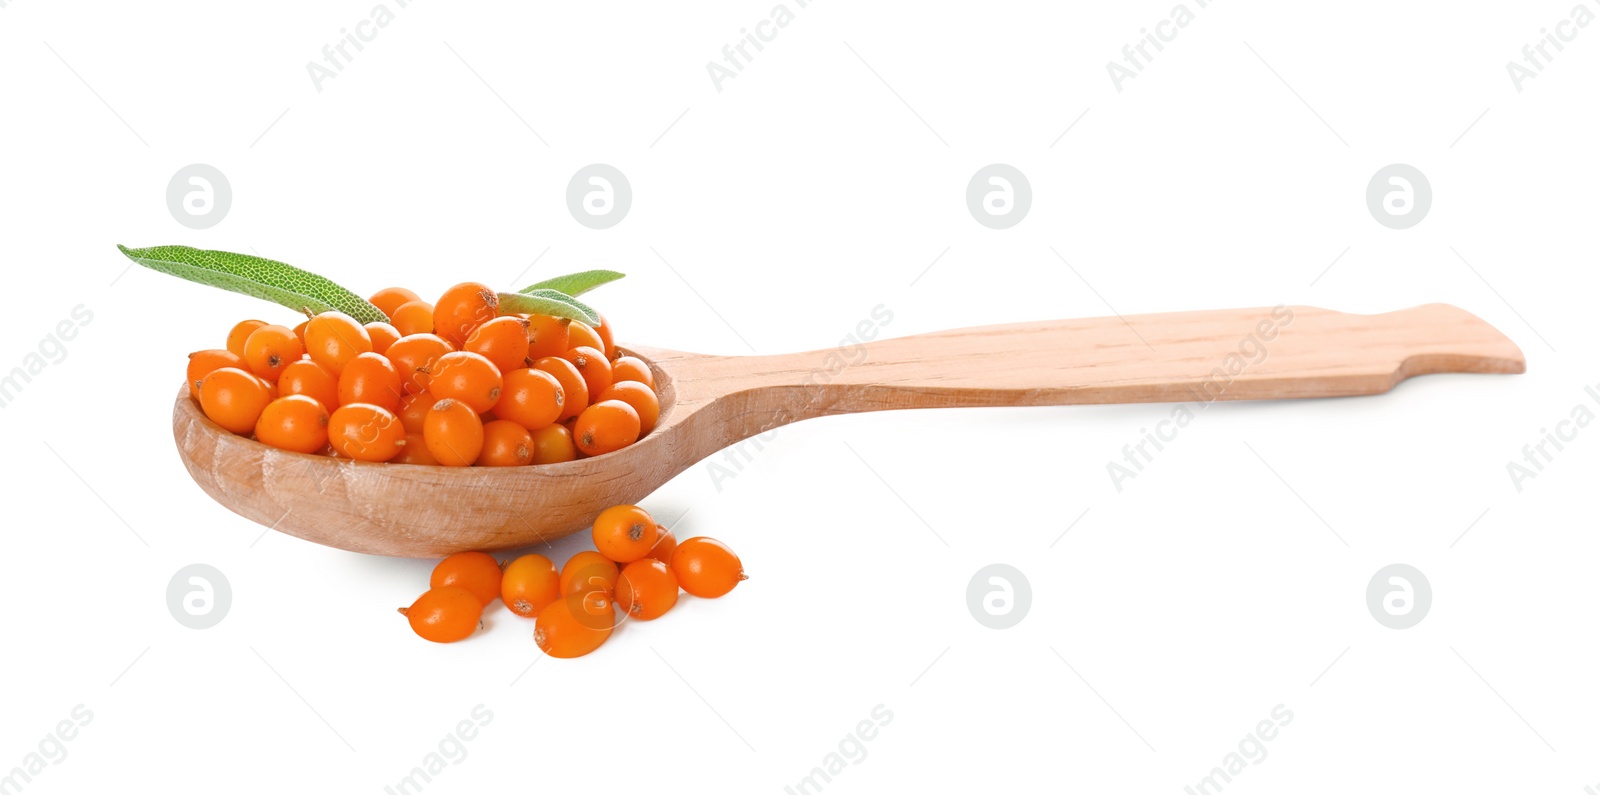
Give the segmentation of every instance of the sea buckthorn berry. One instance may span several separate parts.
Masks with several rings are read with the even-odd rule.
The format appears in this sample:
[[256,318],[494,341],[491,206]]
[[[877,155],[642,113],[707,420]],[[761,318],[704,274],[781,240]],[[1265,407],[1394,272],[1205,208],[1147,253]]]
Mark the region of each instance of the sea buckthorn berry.
[[446,340],[459,349],[471,333],[479,326],[497,317],[499,305],[497,294],[493,289],[480,283],[468,282],[450,287],[433,306],[434,333]]
[[402,337],[417,334],[434,334],[434,308],[432,304],[419,300],[409,302],[400,306],[392,313],[387,313],[391,323]]
[[260,377],[276,382],[284,367],[293,362],[301,359],[305,352],[304,347],[291,329],[277,325],[265,325],[253,331],[246,340],[243,358],[251,372]]
[[225,346],[226,350],[242,358],[244,354],[244,345],[250,334],[262,327],[268,325],[265,321],[257,320],[244,320],[235,325],[228,334]]
[[399,373],[389,359],[374,352],[365,352],[351,359],[345,366],[338,379],[338,404],[364,403],[381,406],[393,412],[398,412],[401,404],[402,386]]
[[346,364],[362,353],[371,352],[373,348],[372,341],[366,329],[352,318],[340,312],[330,311],[315,316],[308,321],[305,333],[305,346],[312,359],[336,375],[341,374]]
[[625,381],[636,381],[654,389],[654,378],[648,364],[639,358],[631,356],[622,356],[612,360],[612,367],[614,383],[619,383]]
[[270,402],[263,410],[255,426],[255,437],[263,443],[279,449],[308,454],[317,452],[327,445],[329,416],[326,408],[314,398],[304,395],[286,395]]
[[585,346],[573,348],[565,353],[562,357],[573,363],[584,380],[589,395],[598,396],[611,386],[614,380],[610,363],[600,349]]
[[639,437],[641,427],[639,413],[630,405],[620,400],[605,400],[593,404],[580,415],[574,430],[575,445],[584,455],[593,456],[615,451],[634,443]]
[[654,391],[646,385],[635,381],[622,381],[614,384],[598,396],[597,401],[620,400],[634,408],[639,417],[640,425],[639,437],[643,437],[654,428],[659,418],[660,408],[658,399]]
[[594,521],[592,528],[592,537],[597,551],[608,559],[620,564],[630,563],[646,556],[657,541],[657,524],[648,512],[634,505],[616,505],[603,510]]
[[405,443],[397,456],[389,461],[390,463],[437,466],[438,462],[427,449],[424,436],[420,431],[407,431],[405,438]]
[[224,367],[210,372],[201,379],[199,393],[200,405],[206,416],[218,425],[236,434],[248,434],[253,431],[262,412],[273,397],[267,386],[259,377],[238,368]]
[[741,581],[747,579],[740,560],[736,554],[722,542],[706,537],[694,537],[680,542],[672,557],[671,568],[683,590],[698,597],[707,598],[716,598],[728,593]]
[[401,399],[400,409],[396,412],[408,434],[413,433],[422,433],[424,427],[426,415],[438,400],[430,392],[425,391],[406,395]]
[[539,612],[533,639],[541,650],[552,657],[571,658],[579,657],[595,651],[609,638],[615,623],[614,611],[610,597],[603,593],[568,596],[551,603]]
[[377,291],[367,301],[380,310],[384,315],[392,318],[398,308],[405,303],[421,301],[420,297],[414,292],[408,289],[397,287],[390,287]]
[[424,423],[424,438],[429,451],[442,466],[471,466],[481,453],[484,441],[484,429],[477,413],[464,403],[450,399],[442,399],[437,402],[429,412]]
[[548,372],[529,368],[521,368],[505,372],[501,395],[493,410],[497,417],[515,422],[532,431],[554,423],[561,414],[564,397],[560,382]]
[[321,365],[309,359],[302,359],[291,363],[283,369],[277,383],[280,395],[305,395],[318,401],[330,413],[341,405],[338,387],[339,379]]
[[441,338],[429,332],[405,336],[392,344],[386,355],[395,366],[401,377],[405,393],[414,394],[427,390],[431,377],[430,373],[437,363],[438,359],[455,350]]
[[647,557],[670,565],[672,557],[678,545],[674,534],[664,526],[658,525],[658,537],[656,543],[651,549]]
[[549,559],[539,554],[528,554],[517,558],[505,566],[501,583],[501,598],[511,612],[526,618],[536,618],[543,609],[560,598],[559,576],[555,567]]
[[597,551],[587,550],[574,554],[562,567],[559,580],[560,589],[563,596],[581,595],[593,592],[599,592],[611,597],[619,571],[616,564]]
[[545,315],[530,315],[528,332],[529,342],[526,358],[531,362],[548,356],[559,357],[572,347],[568,327],[571,322],[569,318]]
[[622,569],[616,584],[615,600],[618,607],[629,617],[640,620],[652,620],[668,612],[678,601],[679,586],[675,576],[666,564],[658,560],[646,558],[632,562]]
[[441,588],[433,588],[423,594],[408,608],[400,608],[399,612],[406,617],[413,631],[425,640],[442,643],[454,642],[467,638],[478,629],[484,604],[471,592],[458,586],[448,586]]
[[364,325],[372,342],[372,351],[381,355],[385,355],[389,347],[402,336],[392,324],[380,322],[373,322]]
[[503,373],[527,366],[528,335],[529,321],[521,316],[508,315],[495,318],[477,327],[467,338],[462,350],[480,354],[494,364]]
[[522,466],[532,463],[533,447],[531,434],[523,426],[508,420],[497,420],[484,423],[482,449],[474,464],[481,466]]
[[397,417],[387,409],[373,404],[344,404],[330,415],[329,442],[339,455],[361,461],[378,462],[388,461],[396,457],[405,444],[405,430]]
[[503,384],[501,373],[495,365],[480,354],[464,351],[458,351],[441,356],[432,367],[429,389],[437,398],[459,400],[480,414],[491,410],[499,400]]
[[228,350],[210,349],[190,353],[186,371],[186,379],[191,397],[198,399],[200,381],[209,373],[225,367],[229,367],[249,371],[248,366],[240,356]]
[[551,424],[531,432],[534,446],[533,463],[538,464],[558,463],[575,460],[578,456],[569,429],[559,424]]
[[534,368],[548,373],[556,379],[562,388],[563,402],[558,421],[563,421],[578,416],[589,404],[590,397],[586,383],[575,365],[566,359],[552,356],[540,358],[534,362]]
[[309,319],[298,324],[293,328],[294,335],[303,348],[305,344],[305,330],[309,322]]
[[487,605],[500,595],[502,575],[501,565],[488,553],[476,551],[454,553],[440,561],[430,575],[430,587],[435,589],[447,586],[456,586],[465,588],[476,596],[483,605]]
[[612,328],[603,315],[599,315],[599,324],[592,327],[596,334],[600,338],[602,345],[597,347],[602,351],[608,360],[613,360],[618,356],[614,340]]
[[604,351],[605,347],[604,341],[595,329],[582,321],[573,320],[569,325],[569,348],[589,347]]

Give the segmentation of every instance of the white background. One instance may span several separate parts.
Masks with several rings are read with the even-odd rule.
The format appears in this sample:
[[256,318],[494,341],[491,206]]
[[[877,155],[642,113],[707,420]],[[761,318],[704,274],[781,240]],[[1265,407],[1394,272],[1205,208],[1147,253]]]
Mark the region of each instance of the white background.
[[[424,792],[578,788],[776,793],[797,785],[880,703],[894,716],[825,792],[1073,790],[1177,793],[1198,782],[1280,703],[1294,718],[1225,792],[1568,792],[1600,786],[1593,495],[1600,431],[1586,430],[1518,493],[1505,468],[1588,396],[1594,365],[1596,114],[1600,24],[1587,26],[1519,93],[1504,66],[1571,13],[1573,0],[1490,4],[1213,2],[1118,93],[1105,68],[1173,3],[811,4],[719,92],[705,66],[772,9],[768,3],[550,4],[412,2],[319,93],[305,67],[371,11],[373,0],[266,4],[7,1],[0,10],[0,281],[0,372],[19,365],[81,303],[94,318],[0,414],[5,524],[0,773],[22,763],[79,703],[94,716],[24,791],[380,791],[396,785],[481,703],[494,717]],[[995,322],[1292,303],[1363,313],[1454,302],[1504,329],[1528,354],[1526,376],[1425,376],[1381,397],[1211,407],[1119,494],[1104,467],[1171,410],[1164,406],[942,411],[836,418],[786,427],[730,481],[693,467],[643,502],[683,537],[712,534],[739,550],[752,579],[721,601],[686,600],[659,622],[626,626],[597,654],[575,661],[540,660],[528,623],[496,606],[482,635],[449,647],[420,642],[392,611],[422,591],[432,562],[361,557],[269,532],[220,508],[191,483],[174,452],[167,419],[188,351],[215,346],[245,316],[292,322],[289,311],[133,268],[114,243],[251,250],[326,274],[364,294],[397,283],[431,296],[468,278],[510,288],[556,273],[601,266],[630,274],[592,296],[627,342],[734,355],[832,347],[880,302],[894,312],[886,336]],[[164,593],[174,571],[196,561],[218,567],[233,586],[232,609],[215,629],[189,630],[169,616]],[[567,179],[596,161],[624,171],[635,192],[630,214],[608,231],[580,227],[564,204]],[[998,161],[1027,174],[1035,200],[1020,225],[995,232],[969,216],[963,194],[976,169]],[[1417,566],[1433,585],[1433,610],[1412,630],[1381,627],[1364,604],[1371,575],[1395,561]],[[1013,630],[980,627],[964,603],[973,572],[995,561],[1017,566],[1032,584],[1032,610]],[[1404,232],[1378,225],[1363,198],[1369,178],[1388,163],[1413,164],[1432,182],[1431,213]],[[232,211],[205,232],[178,225],[165,204],[168,179],[191,162],[217,166],[233,186]],[[588,541],[557,545],[558,562]]]

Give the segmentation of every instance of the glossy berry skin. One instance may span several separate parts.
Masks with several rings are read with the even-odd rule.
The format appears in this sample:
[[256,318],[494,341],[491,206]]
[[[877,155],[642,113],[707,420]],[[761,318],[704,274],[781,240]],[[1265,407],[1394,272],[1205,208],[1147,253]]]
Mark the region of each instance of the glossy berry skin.
[[398,307],[393,313],[389,313],[390,323],[402,337],[417,334],[432,334],[434,330],[434,309],[432,304],[419,300],[409,302]]
[[558,424],[551,424],[532,432],[534,451],[532,464],[547,464],[571,461],[577,459],[577,452],[572,440],[571,433],[565,426]]
[[657,524],[648,512],[634,505],[616,505],[603,510],[594,521],[592,528],[592,537],[597,551],[608,559],[620,564],[626,564],[646,557],[655,544],[658,536]]
[[546,557],[536,554],[526,554],[512,561],[505,566],[501,586],[501,598],[510,611],[525,618],[536,618],[545,607],[560,598],[559,576],[553,563]]
[[564,421],[578,416],[588,407],[590,398],[587,385],[581,374],[573,363],[561,357],[544,357],[534,361],[534,368],[548,373],[554,377],[561,386],[563,394],[562,409],[557,421]]
[[276,325],[267,325],[256,329],[245,341],[243,358],[252,373],[260,377],[276,383],[281,372],[288,364],[301,359],[305,352],[304,347],[291,329]]
[[391,287],[380,290],[369,298],[368,302],[377,308],[387,316],[392,318],[398,308],[408,302],[420,301],[421,299],[416,293],[408,289],[396,287]]
[[469,551],[452,554],[439,562],[431,572],[430,587],[456,586],[468,589],[485,607],[501,594],[502,570],[498,562],[486,552]]
[[430,392],[423,391],[415,394],[409,394],[402,398],[400,407],[397,413],[407,433],[423,433],[427,414],[438,401]]
[[397,417],[385,408],[369,404],[345,404],[331,414],[329,424],[329,442],[339,455],[359,461],[384,462],[397,457],[405,443],[405,430]]
[[643,360],[632,356],[621,356],[612,361],[614,384],[626,381],[637,381],[654,390],[654,385],[653,373]]
[[604,351],[605,343],[601,336],[589,325],[581,321],[573,320],[569,326],[569,337],[570,349],[581,347],[588,347]]
[[572,347],[568,328],[572,321],[568,318],[544,315],[530,315],[528,331],[529,342],[526,359],[531,362],[546,357],[559,357]]
[[397,464],[404,464],[438,466],[439,462],[434,458],[427,448],[423,434],[419,431],[408,431],[405,436],[405,441],[400,452],[388,463]]
[[684,540],[679,544],[672,557],[671,568],[683,590],[698,597],[715,598],[724,595],[733,589],[738,583],[747,578],[737,555],[723,543],[707,537],[697,537]]
[[[587,347],[578,347],[567,351],[562,357],[572,362],[583,378],[590,396],[598,396],[611,386],[614,380],[610,362],[599,349]],[[593,401],[599,397],[592,397]]]
[[528,335],[529,321],[521,316],[509,315],[495,318],[477,327],[468,337],[461,349],[482,355],[504,373],[527,366]]
[[598,324],[592,328],[603,344],[597,347],[603,352],[606,359],[613,360],[618,357],[611,325],[607,322],[603,315],[600,315]]
[[612,594],[619,571],[615,563],[597,551],[585,550],[573,555],[561,569],[559,581],[561,592],[564,596],[601,592],[608,596]]
[[448,586],[441,588],[433,588],[423,594],[408,608],[402,608],[400,612],[405,615],[412,629],[418,636],[430,641],[444,643],[454,642],[465,639],[478,629],[484,604],[473,593],[464,588],[453,586]]
[[230,330],[226,342],[225,349],[237,356],[242,358],[244,354],[244,345],[250,334],[256,330],[267,325],[266,321],[256,320],[246,320],[238,323]]
[[366,329],[351,317],[337,311],[329,311],[317,315],[309,320],[304,333],[306,351],[310,357],[336,375],[341,374],[345,366],[358,355],[373,351],[372,341]]
[[674,534],[664,526],[658,525],[658,534],[657,541],[648,554],[648,558],[660,561],[670,566],[671,561],[678,544]]
[[338,405],[363,403],[381,406],[396,413],[401,405],[402,386],[399,373],[389,359],[375,352],[365,352],[351,359],[338,377]]
[[225,367],[229,367],[248,371],[249,369],[242,358],[231,351],[219,349],[211,349],[190,353],[186,371],[186,379],[191,397],[198,400],[200,381],[209,373]]
[[442,355],[433,366],[428,388],[439,399],[452,399],[462,402],[479,414],[490,411],[498,401],[503,387],[503,380],[499,369],[491,362],[480,354],[464,351],[458,351]]
[[429,332],[404,336],[391,345],[386,355],[401,376],[403,388],[407,394],[414,394],[427,390],[432,372],[440,358],[452,352],[453,348],[441,338]]
[[483,425],[477,413],[464,403],[449,399],[444,399],[435,403],[424,421],[423,435],[430,454],[443,466],[470,466],[475,462],[483,448],[484,436]]
[[277,383],[281,395],[305,395],[318,401],[330,413],[341,405],[338,387],[338,378],[321,365],[309,359],[301,359],[285,367]]
[[493,410],[499,418],[513,421],[531,431],[540,429],[555,422],[560,415],[565,397],[560,382],[548,372],[529,368],[521,368],[506,372],[500,397]]
[[678,599],[679,586],[676,577],[665,563],[655,559],[645,558],[628,564],[621,572],[615,587],[615,600],[618,607],[629,617],[638,620],[652,620],[664,614],[674,606]]
[[474,464],[478,466],[504,467],[526,465],[532,463],[533,449],[531,434],[519,424],[508,420],[496,420],[483,424],[483,443],[481,451]]
[[614,384],[597,397],[596,402],[618,400],[626,403],[635,409],[640,421],[639,437],[643,437],[653,429],[659,420],[660,408],[658,399],[653,389],[643,383],[631,381],[621,381]]
[[619,400],[605,400],[593,404],[580,415],[574,429],[574,440],[579,451],[590,457],[616,451],[633,443],[639,438],[641,426],[639,414],[629,404]]
[[372,342],[372,352],[382,355],[386,355],[388,348],[402,336],[392,324],[380,322],[373,322],[364,325]]
[[329,413],[323,405],[313,398],[303,395],[286,395],[273,400],[263,409],[255,428],[255,435],[259,441],[279,449],[308,454],[321,450],[328,442]]
[[610,597],[602,593],[591,593],[564,597],[546,606],[538,615],[533,639],[541,650],[552,657],[571,658],[583,656],[596,650],[610,637],[615,621],[614,609]]
[[201,381],[199,392],[200,405],[206,416],[218,425],[236,434],[248,434],[253,431],[261,414],[273,397],[268,385],[255,375],[237,368],[225,367],[210,372]]
[[450,287],[433,306],[434,333],[460,349],[474,330],[498,316],[498,297],[493,289],[480,283],[468,282]]

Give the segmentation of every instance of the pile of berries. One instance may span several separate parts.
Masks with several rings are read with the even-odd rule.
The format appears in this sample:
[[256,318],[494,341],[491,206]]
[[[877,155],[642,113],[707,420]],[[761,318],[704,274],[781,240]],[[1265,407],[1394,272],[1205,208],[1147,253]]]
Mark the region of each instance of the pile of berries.
[[559,571],[545,556],[529,553],[502,565],[486,552],[460,552],[442,560],[431,573],[430,588],[408,608],[400,608],[416,635],[441,644],[466,639],[479,628],[482,611],[498,597],[517,616],[535,619],[534,642],[548,655],[561,658],[579,657],[598,649],[622,620],[654,620],[676,605],[680,589],[699,598],[719,598],[746,578],[739,558],[724,543],[703,536],[677,542],[671,531],[655,522],[649,513],[634,505],[617,505],[603,511],[592,524],[596,551],[583,551],[572,556]]
[[661,408],[649,365],[635,356],[619,356],[605,318],[594,326],[564,317],[501,313],[495,290],[470,281],[450,288],[432,305],[402,287],[382,290],[369,299],[391,321],[362,324],[341,312],[323,312],[292,328],[256,320],[242,321],[229,332],[225,348],[190,354],[186,383],[206,416],[221,427],[283,450],[338,456],[363,461],[460,466],[513,466],[567,461],[622,449],[652,431]]

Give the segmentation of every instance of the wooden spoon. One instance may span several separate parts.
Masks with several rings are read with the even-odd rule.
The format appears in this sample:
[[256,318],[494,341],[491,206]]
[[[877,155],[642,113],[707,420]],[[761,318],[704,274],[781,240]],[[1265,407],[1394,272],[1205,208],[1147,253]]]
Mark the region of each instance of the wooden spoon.
[[360,553],[434,558],[465,550],[497,550],[524,546],[581,531],[608,505],[637,502],[675,475],[722,448],[790,422],[827,415],[893,409],[970,406],[1017,406],[1331,397],[1383,393],[1410,376],[1441,372],[1522,373],[1526,364],[1519,348],[1490,325],[1453,305],[1434,304],[1384,314],[1354,315],[1301,306],[1034,322],[932,333],[804,353],[770,356],[712,356],[638,347],[629,351],[651,363],[662,407],[660,423],[647,437],[619,452],[565,463],[511,468],[457,468],[360,462],[286,452],[228,432],[206,419],[184,388],[174,404],[174,434],[180,454],[194,480],[219,503],[246,518],[297,537]]

